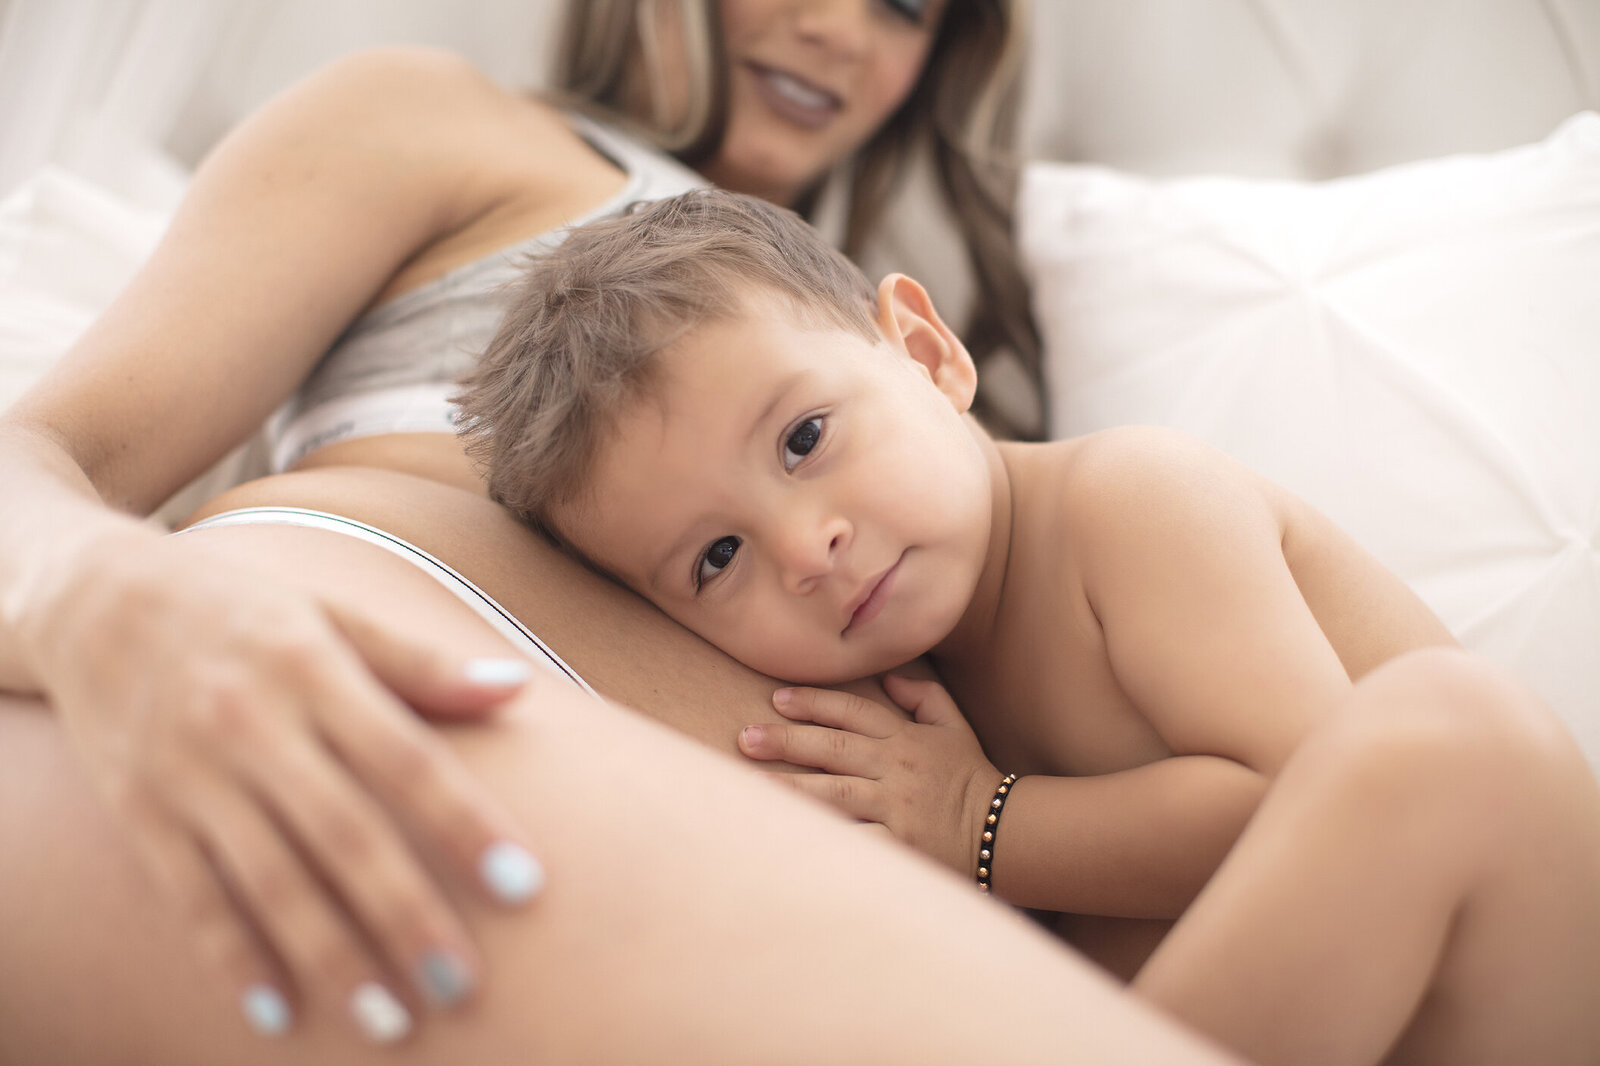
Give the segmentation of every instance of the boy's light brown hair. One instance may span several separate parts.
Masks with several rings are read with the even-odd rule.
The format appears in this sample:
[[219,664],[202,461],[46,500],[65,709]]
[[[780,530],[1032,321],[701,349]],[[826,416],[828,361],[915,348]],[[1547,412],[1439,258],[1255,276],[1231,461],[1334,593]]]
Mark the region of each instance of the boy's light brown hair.
[[469,454],[486,473],[490,495],[531,525],[562,542],[548,517],[554,507],[575,501],[584,490],[594,456],[622,411],[650,392],[659,352],[697,325],[746,313],[751,294],[774,294],[800,325],[847,330],[875,344],[881,337],[876,320],[876,291],[860,270],[794,213],[749,196],[702,188],[669,199],[637,205],[631,212],[576,227],[558,248],[533,260],[504,321],[475,370],[461,381],[459,427]]

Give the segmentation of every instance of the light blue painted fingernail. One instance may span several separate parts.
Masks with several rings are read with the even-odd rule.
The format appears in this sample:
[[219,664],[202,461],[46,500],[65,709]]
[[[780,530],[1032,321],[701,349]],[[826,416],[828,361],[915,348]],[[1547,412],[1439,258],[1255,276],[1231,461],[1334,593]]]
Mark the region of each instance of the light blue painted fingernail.
[[541,864],[524,847],[508,841],[499,841],[485,849],[480,860],[480,876],[487,887],[497,898],[506,903],[520,903],[530,899],[542,889],[545,881],[545,873]]
[[472,973],[459,955],[446,949],[432,949],[423,956],[418,966],[419,983],[429,1003],[437,1007],[449,1007],[461,1001],[471,989],[473,982]]
[[499,686],[509,686],[525,683],[532,675],[532,664],[525,660],[513,658],[476,658],[467,661],[463,669],[465,678],[472,683]]
[[368,1038],[375,1043],[384,1044],[394,1043],[407,1035],[412,1027],[411,1015],[397,998],[379,983],[366,982],[356,988],[350,999],[350,1011],[357,1024]]
[[274,988],[265,984],[253,984],[242,993],[241,1005],[248,1023],[259,1034],[265,1036],[278,1036],[287,1032],[293,1017],[285,998]]

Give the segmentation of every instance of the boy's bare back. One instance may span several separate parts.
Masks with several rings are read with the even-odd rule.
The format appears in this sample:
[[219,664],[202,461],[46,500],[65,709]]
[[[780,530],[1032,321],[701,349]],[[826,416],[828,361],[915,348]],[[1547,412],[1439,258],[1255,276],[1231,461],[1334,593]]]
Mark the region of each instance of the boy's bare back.
[[1410,648],[1455,643],[1447,630],[1407,587],[1313,507],[1209,447],[1171,431],[1131,427],[1049,444],[996,444],[1011,488],[1010,543],[1005,578],[987,638],[938,660],[945,681],[996,763],[1021,772],[1077,777],[1129,769],[1176,753],[1224,755],[1270,775],[1320,714],[1369,669]]

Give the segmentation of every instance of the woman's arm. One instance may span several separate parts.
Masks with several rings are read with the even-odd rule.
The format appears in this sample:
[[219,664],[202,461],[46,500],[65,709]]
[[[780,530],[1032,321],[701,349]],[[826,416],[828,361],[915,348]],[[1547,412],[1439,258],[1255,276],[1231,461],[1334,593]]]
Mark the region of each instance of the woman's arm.
[[[474,786],[448,770],[449,755],[431,734],[412,731],[407,703],[440,713],[482,713],[515,690],[515,680],[475,679],[465,658],[428,651],[424,633],[403,633],[360,605],[338,609],[314,590],[286,589],[245,564],[181,549],[133,516],[145,513],[255,427],[300,381],[344,326],[389,286],[398,271],[496,205],[483,147],[503,139],[505,97],[456,59],[408,51],[370,54],[337,63],[269,103],[206,160],[153,258],[77,345],[0,420],[0,687],[47,695],[94,782],[175,894],[210,898],[223,886],[193,854],[206,840],[259,821],[268,851],[234,873],[251,885],[343,867],[382,869],[395,897],[370,931],[389,948],[429,940],[460,945],[466,934],[389,820],[365,798],[378,779],[396,774],[395,758],[429,771],[437,787],[400,800],[401,811],[450,810],[477,841],[510,835],[510,820]],[[351,822],[378,843],[360,855],[298,852],[277,836],[296,820],[305,826]],[[214,917],[196,926],[197,939],[226,939],[266,974],[272,961],[245,926]],[[241,722],[265,739],[245,771],[228,759],[229,730]],[[277,914],[261,910],[254,925],[274,944],[288,933]],[[318,795],[295,792],[306,764],[330,784]],[[369,761],[348,761],[339,749],[358,740]],[[347,963],[373,952],[347,936]],[[325,891],[322,920],[344,925]]]
[[199,168],[162,241],[132,281],[65,356],[6,413],[6,423],[80,468],[100,502],[142,516],[250,433],[299,383],[347,324],[378,295],[406,262],[483,210],[482,191],[462,177],[464,154],[479,146],[461,128],[487,106],[463,63],[426,52],[367,53],[334,64],[279,95],[223,140]]

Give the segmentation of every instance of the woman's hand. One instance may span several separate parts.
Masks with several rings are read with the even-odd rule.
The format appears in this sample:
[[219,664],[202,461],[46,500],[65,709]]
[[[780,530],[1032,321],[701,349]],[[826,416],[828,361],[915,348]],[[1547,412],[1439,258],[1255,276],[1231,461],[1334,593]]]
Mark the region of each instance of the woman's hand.
[[978,741],[948,693],[936,682],[886,675],[883,689],[911,718],[862,697],[829,689],[785,688],[773,695],[774,708],[793,723],[750,725],[740,733],[740,750],[752,759],[780,760],[821,770],[823,774],[772,774],[773,778],[823,800],[860,821],[883,824],[896,837],[965,876],[974,874],[980,826],[1001,775],[984,755]]
[[347,607],[326,603],[227,557],[213,556],[180,538],[157,538],[83,568],[54,595],[29,641],[41,681],[98,791],[109,803],[150,872],[176,902],[204,958],[234,987],[249,1022],[269,1035],[289,1028],[296,1001],[332,1000],[370,1040],[396,1040],[411,1028],[412,1002],[454,1006],[471,991],[479,964],[466,930],[408,841],[415,839],[494,901],[517,904],[536,894],[544,877],[508,814],[479,791],[437,735],[408,710],[455,718],[479,717],[518,691],[530,674],[526,660],[449,655]]

